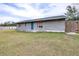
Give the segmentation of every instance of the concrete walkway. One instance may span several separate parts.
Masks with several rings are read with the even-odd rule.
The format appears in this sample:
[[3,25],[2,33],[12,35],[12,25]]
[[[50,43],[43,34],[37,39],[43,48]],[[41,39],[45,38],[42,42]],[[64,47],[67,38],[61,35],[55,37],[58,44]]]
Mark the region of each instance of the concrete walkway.
[[78,33],[73,32],[69,32],[65,34],[72,35],[79,35]]

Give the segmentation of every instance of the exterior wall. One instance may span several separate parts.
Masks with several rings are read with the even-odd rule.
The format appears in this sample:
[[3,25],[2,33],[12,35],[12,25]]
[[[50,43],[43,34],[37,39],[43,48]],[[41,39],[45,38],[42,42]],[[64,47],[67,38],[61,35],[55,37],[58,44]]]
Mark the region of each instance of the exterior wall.
[[36,31],[40,31],[53,32],[65,32],[65,21],[53,21],[51,22],[43,22],[41,23],[43,27],[41,28],[40,29],[37,25],[37,23],[34,24],[34,30]]
[[[49,21],[45,22],[40,22],[42,23],[35,22],[33,27],[35,28],[31,29],[31,23],[27,23],[25,27],[25,24],[20,24],[20,28],[18,24],[17,26],[17,30],[24,31],[29,31],[36,32],[40,31],[53,32],[65,32],[65,21]],[[40,24],[42,27],[41,29],[39,26]]]
[[17,26],[16,30],[24,31],[23,30],[24,24],[19,24],[21,25],[17,24]]
[[26,25],[24,24],[20,24],[20,27],[19,24],[17,24],[17,28],[15,29],[22,31],[31,31],[31,23],[27,23]]

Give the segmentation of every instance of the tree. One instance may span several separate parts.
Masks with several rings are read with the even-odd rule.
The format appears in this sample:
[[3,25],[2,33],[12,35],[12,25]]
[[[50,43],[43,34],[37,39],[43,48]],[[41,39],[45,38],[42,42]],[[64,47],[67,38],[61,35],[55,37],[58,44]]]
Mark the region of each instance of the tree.
[[6,21],[8,22],[4,22],[3,24],[0,24],[0,26],[16,26],[15,22],[10,21]]
[[67,8],[67,13],[65,13],[67,20],[78,20],[79,18],[78,12],[76,8],[74,7],[76,6],[67,6],[66,10]]

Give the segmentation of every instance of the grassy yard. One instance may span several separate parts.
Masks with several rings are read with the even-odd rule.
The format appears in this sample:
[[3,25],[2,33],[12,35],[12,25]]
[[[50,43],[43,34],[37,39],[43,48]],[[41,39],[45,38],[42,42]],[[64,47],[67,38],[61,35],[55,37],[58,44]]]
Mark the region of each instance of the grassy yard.
[[22,57],[22,55],[27,56],[28,55],[33,56],[31,55],[36,56],[51,56],[58,55],[56,56],[67,55],[65,56],[70,55],[68,56],[73,55],[79,55],[79,36],[77,35],[72,35],[74,36],[68,35],[67,35],[64,33],[27,33],[23,32],[11,31],[0,31],[0,55],[7,55],[12,56],[10,55],[14,56],[19,55],[17,56],[21,55]]

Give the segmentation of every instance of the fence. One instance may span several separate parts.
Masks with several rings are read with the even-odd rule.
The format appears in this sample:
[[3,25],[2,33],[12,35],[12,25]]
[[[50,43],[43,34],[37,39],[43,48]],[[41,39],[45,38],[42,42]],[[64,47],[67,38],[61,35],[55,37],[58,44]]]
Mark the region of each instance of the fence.
[[0,26],[0,30],[15,30],[17,28],[14,26]]
[[79,21],[65,21],[65,32],[79,32]]

